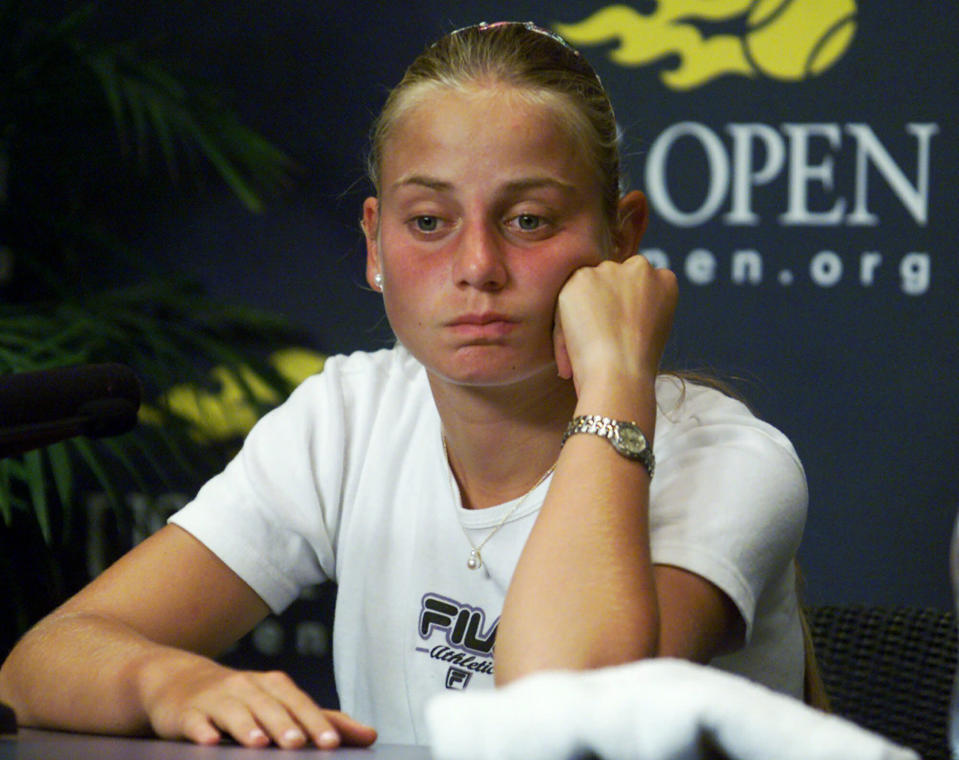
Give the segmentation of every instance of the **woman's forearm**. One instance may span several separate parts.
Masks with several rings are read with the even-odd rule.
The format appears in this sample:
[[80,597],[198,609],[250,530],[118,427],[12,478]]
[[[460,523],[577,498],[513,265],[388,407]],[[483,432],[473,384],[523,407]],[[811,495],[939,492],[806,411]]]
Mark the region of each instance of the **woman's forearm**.
[[200,657],[150,642],[122,623],[100,616],[83,613],[66,613],[52,616],[39,624],[17,644],[0,670],[0,698],[14,709],[21,725],[56,727],[70,730],[125,734],[144,733],[150,728],[142,697],[142,678],[151,663]]
[[376,731],[342,713],[321,708],[284,673],[231,670],[202,655],[150,641],[123,624],[106,617],[81,613],[58,615],[41,623],[16,647],[0,671],[0,697],[14,708],[20,724],[95,733],[138,734],[150,732],[167,739],[186,739],[203,744],[217,743],[226,734],[245,746],[261,747],[271,743],[290,750],[310,743],[327,750],[342,743],[365,746],[375,741]]
[[[495,647],[497,683],[505,683],[529,672],[548,668],[581,669],[625,662],[656,654],[658,648],[659,612],[650,554],[648,518],[649,477],[642,463],[624,458],[604,439],[594,435],[573,435],[563,448],[547,498],[519,561],[506,598]],[[644,393],[614,394],[607,390],[601,394],[582,393],[576,414],[594,413],[637,422],[652,442],[656,408],[651,385]]]

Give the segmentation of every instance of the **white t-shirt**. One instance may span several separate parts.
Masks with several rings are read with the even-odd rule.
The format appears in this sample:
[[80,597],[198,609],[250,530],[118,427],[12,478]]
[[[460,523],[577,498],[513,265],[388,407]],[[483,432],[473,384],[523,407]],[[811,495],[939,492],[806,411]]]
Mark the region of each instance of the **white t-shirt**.
[[[539,485],[483,548],[481,570],[467,569],[470,542],[478,546],[516,502],[476,511],[463,510],[451,487],[449,467],[442,446],[440,420],[422,366],[403,348],[329,358],[322,373],[306,380],[285,402],[255,425],[238,456],[171,520],[201,540],[255,590],[276,613],[283,609],[306,587],[330,579],[338,583],[333,642],[334,668],[342,710],[376,727],[383,742],[426,743],[423,705],[438,690],[493,687],[492,646],[504,597],[515,566],[551,481]],[[685,568],[710,580],[734,601],[746,622],[746,647],[714,661],[715,665],[797,696],[802,694],[803,650],[793,566],[805,519],[807,493],[802,467],[789,441],[777,430],[752,416],[742,404],[710,389],[665,376],[657,381],[656,474],[651,486],[650,516],[652,561]]]

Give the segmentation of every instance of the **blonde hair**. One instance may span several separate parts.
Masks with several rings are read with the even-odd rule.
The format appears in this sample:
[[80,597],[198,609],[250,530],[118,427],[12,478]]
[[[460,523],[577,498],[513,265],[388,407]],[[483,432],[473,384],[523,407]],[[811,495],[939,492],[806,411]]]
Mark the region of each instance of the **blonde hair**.
[[469,27],[449,33],[429,47],[413,61],[398,84],[393,88],[372,128],[367,166],[369,178],[377,194],[380,190],[380,171],[386,143],[403,114],[437,88],[462,91],[472,88],[502,84],[509,86],[536,102],[558,104],[566,127],[573,139],[581,144],[592,164],[601,188],[603,207],[608,219],[615,222],[621,192],[620,179],[619,135],[611,103],[599,78],[585,58],[558,36],[530,23],[500,22]]

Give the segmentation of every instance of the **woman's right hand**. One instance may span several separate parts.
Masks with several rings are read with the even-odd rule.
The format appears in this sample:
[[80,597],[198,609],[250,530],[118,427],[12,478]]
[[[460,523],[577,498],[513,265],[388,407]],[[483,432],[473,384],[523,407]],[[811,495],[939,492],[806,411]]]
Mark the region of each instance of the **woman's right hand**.
[[163,739],[186,739],[201,744],[216,744],[225,734],[244,746],[262,747],[273,743],[282,748],[295,749],[311,743],[322,749],[331,749],[341,744],[368,746],[376,740],[376,731],[338,711],[322,709],[284,673],[233,670],[201,656],[172,652],[169,658],[163,657],[145,666],[140,681],[143,704],[153,731]]
[[323,748],[346,744],[365,746],[375,741],[377,732],[341,713],[320,708],[283,673],[234,671],[212,659],[249,631],[270,612],[264,601],[204,545],[176,525],[168,525],[141,543],[23,637],[0,668],[0,698],[14,708],[21,725],[74,731],[129,735],[151,730],[161,737],[210,744],[228,736],[245,746],[277,745],[289,749],[311,743]]

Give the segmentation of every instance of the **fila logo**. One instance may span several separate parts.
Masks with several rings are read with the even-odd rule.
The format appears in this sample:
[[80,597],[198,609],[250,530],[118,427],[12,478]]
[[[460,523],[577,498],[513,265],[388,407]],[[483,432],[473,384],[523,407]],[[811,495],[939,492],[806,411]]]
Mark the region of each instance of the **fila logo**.
[[454,667],[450,667],[446,676],[446,688],[454,690],[465,690],[473,676],[471,672]]
[[422,598],[419,622],[419,634],[422,639],[429,639],[434,630],[444,631],[448,644],[452,647],[483,656],[489,655],[493,648],[498,624],[498,617],[488,629],[484,630],[485,618],[484,611],[439,595],[428,593]]

